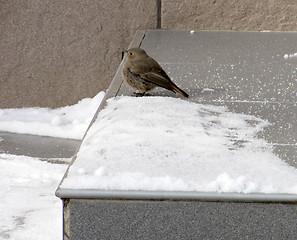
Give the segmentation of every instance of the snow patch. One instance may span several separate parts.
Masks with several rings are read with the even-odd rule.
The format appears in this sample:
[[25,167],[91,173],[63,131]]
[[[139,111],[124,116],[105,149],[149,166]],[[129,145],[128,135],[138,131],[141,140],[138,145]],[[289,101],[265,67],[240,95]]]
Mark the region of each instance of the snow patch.
[[201,93],[208,92],[213,92],[216,90],[209,88],[203,88],[201,92]]
[[285,59],[297,57],[297,51],[296,53],[290,54],[286,54],[283,56]]
[[250,193],[254,192],[271,193],[297,193],[297,170],[284,163],[281,159],[272,153],[272,146],[263,139],[257,138],[257,133],[270,124],[266,121],[253,116],[230,112],[226,107],[204,105],[173,98],[159,97],[145,97],[141,98],[129,97],[118,97],[108,100],[107,107],[101,111],[82,144],[76,159],[71,167],[67,177],[62,184],[62,188],[71,189],[128,190],[181,191],[231,192]]
[[20,239],[24,240],[39,239],[49,240],[56,239],[61,239],[62,233],[62,205],[61,200],[55,197],[54,193],[58,184],[67,168],[66,164],[52,164],[45,161],[40,161],[40,159],[31,157],[0,154],[0,195],[1,199],[0,206],[0,239]]
[[0,109],[0,131],[47,136],[74,139],[81,139],[100,104],[104,96],[104,92],[100,92],[93,98],[87,98],[80,101],[75,105],[63,107],[55,109],[45,108],[31,108],[9,109]]

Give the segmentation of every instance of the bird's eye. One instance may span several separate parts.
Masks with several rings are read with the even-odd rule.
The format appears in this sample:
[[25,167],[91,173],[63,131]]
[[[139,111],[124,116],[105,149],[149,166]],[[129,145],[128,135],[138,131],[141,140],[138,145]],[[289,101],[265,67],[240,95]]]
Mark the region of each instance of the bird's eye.
[[134,53],[130,52],[129,55],[132,56],[133,54]]

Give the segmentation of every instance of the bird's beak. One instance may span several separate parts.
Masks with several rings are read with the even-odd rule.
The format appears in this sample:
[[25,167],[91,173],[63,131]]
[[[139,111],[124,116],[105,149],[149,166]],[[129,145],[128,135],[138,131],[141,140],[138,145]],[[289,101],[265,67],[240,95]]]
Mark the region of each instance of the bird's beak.
[[126,55],[128,51],[123,49],[122,48],[122,52],[120,53],[122,53],[122,57],[121,60],[123,60],[125,55],[125,53]]

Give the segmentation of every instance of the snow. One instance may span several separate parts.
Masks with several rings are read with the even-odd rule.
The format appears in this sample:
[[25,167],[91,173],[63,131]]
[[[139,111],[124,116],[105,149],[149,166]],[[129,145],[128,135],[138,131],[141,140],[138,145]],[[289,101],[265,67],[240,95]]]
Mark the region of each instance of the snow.
[[[30,240],[34,239],[36,240],[40,239],[45,240],[62,239],[62,205],[61,200],[55,197],[54,193],[60,180],[67,168],[67,164],[52,164],[37,158],[33,158],[26,156],[19,156],[4,154],[0,154],[0,196],[1,200],[0,207],[0,239]],[[69,159],[64,159],[64,161],[69,161]]]
[[270,124],[266,121],[252,116],[230,112],[226,107],[205,105],[167,97],[147,97],[139,98],[123,96],[109,99],[107,107],[100,112],[98,117],[85,138],[75,160],[62,184],[61,189],[133,190],[174,191],[232,192],[247,193],[297,193],[297,170],[283,162],[280,158],[273,154],[271,145],[263,139],[257,138],[257,133]]
[[104,96],[104,92],[100,92],[93,98],[87,98],[80,101],[75,105],[63,107],[55,109],[45,108],[31,108],[9,109],[0,109],[0,131],[3,131],[17,133],[38,135],[74,139],[81,139],[83,136],[101,101]]
[[208,92],[213,92],[216,90],[209,88],[203,88],[201,92],[201,93]]
[[285,54],[284,57],[285,59],[297,57],[297,51],[296,53],[290,54]]
[[[55,190],[63,177],[71,159],[49,159],[56,163],[51,163],[38,158],[5,154],[0,154],[0,196],[1,200],[0,205],[0,239],[25,240],[51,240],[62,239],[62,203],[60,199],[55,196]],[[42,108],[0,109],[0,131],[22,133],[67,138],[81,139],[97,109],[105,93],[101,91],[96,97],[81,100],[77,104],[56,109]],[[0,137],[0,142],[5,140]]]

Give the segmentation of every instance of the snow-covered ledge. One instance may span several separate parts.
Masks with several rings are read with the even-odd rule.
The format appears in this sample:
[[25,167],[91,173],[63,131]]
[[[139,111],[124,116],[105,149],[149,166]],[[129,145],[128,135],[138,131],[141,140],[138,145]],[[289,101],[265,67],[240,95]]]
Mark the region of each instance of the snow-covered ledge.
[[[110,197],[107,193],[117,192],[120,197],[130,198],[128,192],[131,191],[131,198],[138,196],[144,191],[143,197],[150,198],[175,198],[172,192],[176,192],[176,198],[189,195],[196,197],[209,194],[210,200],[217,192],[217,201],[221,197],[220,193],[230,193],[239,200],[246,201],[247,193],[254,193],[247,198],[263,201],[297,201],[297,169],[283,163],[281,159],[272,153],[272,149],[266,141],[257,137],[257,133],[270,123],[259,118],[248,115],[232,113],[225,107],[199,104],[180,99],[176,99],[169,97],[146,97],[138,98],[125,96],[108,99],[106,107],[100,113],[85,137],[74,161],[60,187],[66,198],[69,193],[73,197],[91,197],[90,191],[97,197]],[[121,196],[121,190],[126,194]],[[241,197],[238,193],[245,194]]]
[[[255,199],[263,201],[297,201],[297,169],[286,163],[273,153],[273,144],[257,136],[266,128],[276,124],[252,115],[235,113],[225,106],[217,106],[218,100],[227,103],[231,101],[214,98],[214,101],[208,101],[211,105],[197,102],[197,91],[191,95],[191,91],[199,87],[196,77],[184,89],[190,92],[190,101],[174,97],[160,97],[160,93],[164,95],[162,91],[150,97],[137,98],[129,96],[120,96],[132,94],[121,78],[121,64],[84,138],[80,148],[74,160],[57,191],[57,195],[62,198],[75,197],[108,197],[129,198],[126,193],[131,191],[131,198],[142,196],[149,199],[149,194],[163,198],[174,198],[174,192],[177,198],[187,195],[206,198],[209,194],[209,199],[219,199],[224,196],[238,200]],[[268,33],[239,33],[239,39],[262,39],[248,47],[251,41],[246,40],[246,46],[251,49],[235,48],[234,53],[227,49],[220,54],[210,48],[198,50],[212,58],[211,63],[217,61],[226,64],[229,60],[232,69],[220,70],[221,74],[235,74],[230,70],[235,68],[233,56],[228,59],[220,59],[226,50],[230,55],[237,53],[239,60],[247,56],[247,60],[238,63],[239,73],[243,75],[241,68],[246,68],[246,62],[250,60],[253,64],[259,61],[262,65],[261,70],[271,66],[276,61],[281,61],[277,65],[288,69],[288,65],[279,48],[275,54],[281,60],[276,60],[268,55],[264,48],[270,47],[274,51],[273,44],[278,44],[279,33],[271,34],[276,40],[268,36],[261,37]],[[197,32],[197,39],[194,31],[186,32],[176,31],[152,31],[147,37],[145,31],[138,31],[129,47],[142,45],[150,47],[154,39],[164,35],[163,41],[169,38],[168,46],[173,44],[170,38],[175,38],[179,41],[191,41],[204,43],[204,35],[213,34],[232,46],[227,36],[233,41],[235,33],[221,32]],[[171,74],[183,74],[182,80],[198,75],[197,66],[189,63],[197,60],[195,52],[187,52],[188,56],[176,54],[180,57],[171,59],[177,63]],[[272,95],[267,98],[260,85],[258,94],[253,91],[254,87],[242,91],[245,86],[239,85],[239,92],[231,92],[231,98],[243,105],[263,102],[261,101],[238,101],[242,95],[255,100],[255,94],[262,98],[266,97],[261,107],[265,108],[267,103],[283,103],[277,101],[278,93]],[[204,99],[220,90],[206,87],[199,90]],[[253,84],[261,84],[270,92],[264,75]],[[293,97],[289,93],[285,93],[284,98]],[[295,37],[291,34],[283,38]],[[279,81],[285,81],[281,75]],[[226,86],[221,80],[220,86]],[[259,57],[262,48],[263,56]],[[183,51],[187,51],[187,47],[183,47]],[[272,81],[271,88],[275,88]]]

